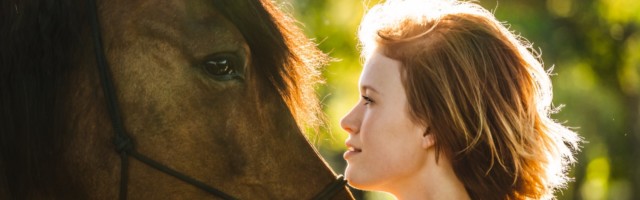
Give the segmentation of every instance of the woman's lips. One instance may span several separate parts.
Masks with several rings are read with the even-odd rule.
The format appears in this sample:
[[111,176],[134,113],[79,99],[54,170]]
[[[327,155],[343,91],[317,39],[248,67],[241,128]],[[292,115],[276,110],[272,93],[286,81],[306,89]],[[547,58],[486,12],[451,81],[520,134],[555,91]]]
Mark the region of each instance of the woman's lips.
[[351,157],[356,155],[362,152],[362,150],[358,148],[354,147],[351,145],[347,144],[347,151],[343,154],[343,158],[346,160],[347,160]]

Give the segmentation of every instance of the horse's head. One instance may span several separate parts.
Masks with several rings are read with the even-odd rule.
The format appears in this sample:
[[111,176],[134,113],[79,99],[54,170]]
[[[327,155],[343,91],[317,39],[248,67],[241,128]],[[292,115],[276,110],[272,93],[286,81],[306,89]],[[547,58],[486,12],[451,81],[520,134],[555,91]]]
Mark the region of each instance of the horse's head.
[[[138,1],[98,1],[98,15],[106,57],[125,131],[132,139],[137,152],[182,173],[240,199],[306,199],[315,196],[336,178],[301,133],[298,123],[309,120],[314,121],[318,108],[311,85],[317,78],[316,66],[324,62],[325,56],[293,26],[293,22],[274,7],[270,1],[247,0],[219,1],[204,0]],[[53,195],[57,192],[65,193],[64,197],[115,199],[118,195],[122,170],[120,158],[112,142],[114,134],[97,68],[88,17],[92,14],[82,2],[57,2],[43,1],[34,5],[19,2],[3,10],[9,12],[18,26],[22,16],[39,9],[34,20],[40,23],[49,11],[54,31],[44,32],[52,46],[61,45],[61,58],[51,58],[45,51],[43,60],[30,67],[46,67],[46,59],[53,60],[54,71],[43,83],[45,88],[54,91],[33,102],[15,103],[26,95],[3,101],[3,106],[21,105],[26,107],[55,98],[38,121],[14,113],[27,110],[19,108],[2,113],[10,121],[28,120],[20,124],[44,122],[52,127],[30,128],[15,125],[9,128],[2,141],[3,159],[0,167],[6,175],[2,192],[19,197],[24,193],[37,195]],[[138,199],[199,199],[211,196],[198,188],[154,169],[139,161],[128,158],[128,197]],[[24,155],[37,159],[14,163],[8,162],[10,152],[27,149],[10,143],[12,137],[19,141],[52,139],[48,142],[32,142],[27,145],[44,145],[52,150],[38,149]],[[34,173],[42,173],[42,179],[18,180]],[[13,68],[20,68],[18,60],[2,62]],[[344,187],[336,198],[350,198]],[[11,86],[3,86],[3,94],[14,94]],[[73,22],[56,23],[57,18]],[[77,3],[78,8],[62,9]],[[16,34],[3,27],[3,33]],[[25,130],[27,136],[14,134]],[[53,133],[35,133],[48,130]],[[21,183],[11,186],[13,180]],[[43,114],[34,112],[27,115]]]

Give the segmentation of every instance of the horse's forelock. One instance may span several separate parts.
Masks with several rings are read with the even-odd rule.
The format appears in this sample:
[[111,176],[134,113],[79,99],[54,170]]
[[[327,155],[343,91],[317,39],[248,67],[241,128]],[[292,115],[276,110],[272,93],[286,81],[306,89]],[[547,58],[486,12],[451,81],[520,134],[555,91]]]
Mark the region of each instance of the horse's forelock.
[[240,30],[251,49],[256,77],[264,78],[273,85],[283,97],[299,125],[315,127],[322,122],[317,97],[315,96],[314,85],[321,81],[318,68],[327,63],[328,57],[318,49],[314,43],[308,39],[295,24],[295,20],[280,10],[269,0],[244,0],[240,1],[214,1],[217,9]]

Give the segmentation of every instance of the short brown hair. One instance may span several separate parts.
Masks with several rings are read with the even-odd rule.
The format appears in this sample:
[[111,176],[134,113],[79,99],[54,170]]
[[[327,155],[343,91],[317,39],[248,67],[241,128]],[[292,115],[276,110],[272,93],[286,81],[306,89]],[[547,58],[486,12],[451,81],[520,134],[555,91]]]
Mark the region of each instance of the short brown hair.
[[359,32],[364,58],[377,49],[387,56],[402,63],[402,80],[407,93],[410,114],[415,122],[429,127],[434,134],[436,142],[436,152],[443,152],[451,161],[454,171],[473,199],[551,199],[555,190],[564,186],[569,179],[566,175],[568,165],[574,162],[573,154],[577,151],[580,138],[577,134],[551,119],[551,82],[538,57],[527,42],[513,34],[488,11],[476,4],[456,1],[399,1],[389,0],[372,8],[363,19]]

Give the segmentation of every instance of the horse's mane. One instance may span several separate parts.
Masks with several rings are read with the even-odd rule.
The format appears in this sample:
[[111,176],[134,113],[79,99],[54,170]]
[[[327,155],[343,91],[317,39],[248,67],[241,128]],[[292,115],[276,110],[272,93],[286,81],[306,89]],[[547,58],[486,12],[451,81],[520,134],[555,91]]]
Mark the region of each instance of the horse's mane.
[[[52,194],[65,184],[56,184],[57,178],[66,176],[55,167],[63,167],[59,161],[62,139],[68,130],[64,130],[66,122],[60,103],[68,100],[63,98],[70,83],[67,78],[74,69],[74,52],[89,45],[82,44],[82,38],[88,37],[88,23],[85,19],[84,1],[74,0],[6,0],[1,2],[0,15],[0,191],[0,199],[5,195],[11,198],[23,199],[32,196],[34,191],[47,195]],[[312,86],[318,79],[317,66],[325,64],[326,58],[302,33],[295,25],[293,20],[273,6],[269,0],[214,1],[219,10],[239,28],[251,48],[254,63],[261,63],[261,67],[257,68],[257,76],[264,78],[274,86],[281,94],[298,121],[315,121],[318,111],[317,102]]]

